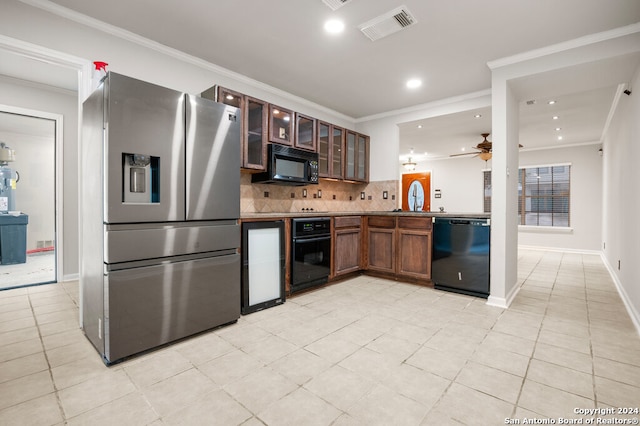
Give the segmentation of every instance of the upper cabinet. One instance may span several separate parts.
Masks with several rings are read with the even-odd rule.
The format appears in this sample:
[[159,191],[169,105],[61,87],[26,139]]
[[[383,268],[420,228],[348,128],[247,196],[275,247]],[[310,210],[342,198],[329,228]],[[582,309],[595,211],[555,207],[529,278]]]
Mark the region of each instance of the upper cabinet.
[[347,131],[346,133],[344,169],[344,179],[360,182],[368,182],[369,178],[369,137],[352,131]]
[[343,158],[345,139],[345,131],[344,129],[322,121],[318,121],[317,131],[318,135],[317,149],[319,156],[319,175],[322,177],[340,179],[343,177]]
[[293,118],[294,114],[291,110],[285,109],[275,105],[271,104],[269,106],[269,141],[286,145],[292,145],[294,134],[294,122]]
[[324,178],[339,179],[355,182],[369,182],[369,137],[293,111],[219,86],[214,86],[200,94],[202,97],[239,108],[241,112],[241,160],[242,168],[248,171],[264,171],[266,167],[267,145],[272,142],[318,153],[319,159],[319,176]]
[[296,113],[296,127],[295,129],[296,135],[294,143],[295,147],[315,152],[317,149],[316,143],[317,139],[316,132],[316,119],[307,116],[302,114]]
[[266,165],[267,141],[267,129],[268,105],[266,102],[253,98],[247,96],[245,109],[242,116],[244,120],[243,125],[245,140],[243,147],[243,167],[249,169],[264,170]]
[[241,112],[241,126],[242,130],[241,143],[241,166],[246,169],[261,170],[265,169],[266,156],[268,104],[265,102],[219,86],[215,86],[202,93],[202,97],[215,100],[222,103],[240,108]]

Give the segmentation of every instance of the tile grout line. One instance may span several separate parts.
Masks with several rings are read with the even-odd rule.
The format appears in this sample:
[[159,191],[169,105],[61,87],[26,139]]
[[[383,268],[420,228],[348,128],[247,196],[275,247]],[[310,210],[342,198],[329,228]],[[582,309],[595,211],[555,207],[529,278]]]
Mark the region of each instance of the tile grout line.
[[581,254],[581,261],[583,276],[584,291],[585,297],[585,301],[587,312],[587,316],[589,339],[589,347],[591,359],[591,376],[592,382],[593,396],[594,408],[598,408],[598,397],[596,384],[595,365],[595,356],[593,348],[593,339],[591,325],[591,318],[589,304],[589,298],[587,290],[586,281],[586,275],[584,265],[584,258]]
[[53,392],[55,396],[59,411],[64,424],[67,424],[67,420],[66,415],[63,408],[58,389],[53,376],[51,364],[48,356],[46,348],[44,344],[43,337],[40,329],[40,325],[33,306],[31,298],[31,293],[27,291],[28,301],[29,299],[29,305],[35,322],[39,337],[42,348],[43,354],[45,358],[50,379],[54,390]]
[[[538,330],[527,366],[522,381],[518,395],[515,402],[511,417],[515,419],[515,415],[517,410],[520,406],[520,400],[528,374],[531,362],[534,358],[535,353],[538,342],[539,337],[542,330],[542,322],[544,322],[544,318],[546,317],[549,306],[551,295],[555,286],[555,281],[557,278],[559,267],[556,271],[556,278],[554,278],[554,282],[550,290],[549,295],[547,299],[542,321]],[[527,279],[532,275],[534,270],[540,265],[544,256],[541,256],[536,263],[525,280],[524,279],[523,284],[526,283]]]

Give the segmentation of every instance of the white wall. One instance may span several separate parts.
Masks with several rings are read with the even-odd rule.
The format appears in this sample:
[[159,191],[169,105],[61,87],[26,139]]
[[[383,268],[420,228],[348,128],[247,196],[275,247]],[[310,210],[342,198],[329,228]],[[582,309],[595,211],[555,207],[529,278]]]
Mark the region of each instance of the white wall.
[[602,226],[602,157],[598,154],[599,144],[588,145],[547,150],[521,152],[520,156],[519,167],[524,167],[553,164],[571,163],[570,208],[570,231],[557,230],[541,227],[519,227],[519,245],[547,248],[592,251],[598,251],[602,248],[601,244]]
[[[0,104],[8,105],[33,110],[63,115],[63,142],[63,158],[61,163],[63,167],[63,184],[64,189],[63,204],[63,251],[64,255],[62,269],[63,276],[75,276],[78,272],[78,202],[77,198],[78,182],[78,119],[77,97],[74,93],[52,89],[48,89],[44,86],[24,85],[14,81],[0,79]],[[24,210],[28,214],[27,208],[18,206],[20,210]],[[23,154],[16,152],[17,156]]]
[[[426,161],[417,162],[416,172],[431,171],[431,211],[438,211],[443,206],[446,212],[459,213],[474,213],[483,212],[483,172],[486,166],[485,162],[477,158],[468,157]],[[441,190],[441,198],[434,198],[436,188]]]
[[[622,94],[613,119],[604,139],[603,169],[603,230],[604,256],[622,295],[629,307],[635,320],[637,329],[640,329],[640,263],[638,259],[640,252],[640,226],[638,222],[638,213],[640,209],[640,191],[638,187],[640,178],[640,90],[636,89],[630,96]],[[629,87],[640,88],[640,67]]]

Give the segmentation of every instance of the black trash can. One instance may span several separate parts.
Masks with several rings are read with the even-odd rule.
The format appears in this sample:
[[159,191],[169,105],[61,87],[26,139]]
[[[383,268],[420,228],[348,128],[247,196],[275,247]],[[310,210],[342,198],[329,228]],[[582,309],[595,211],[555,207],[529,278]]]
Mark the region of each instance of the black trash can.
[[28,215],[24,214],[20,214],[17,216],[10,214],[0,214],[0,264],[15,264],[26,263],[27,239],[27,233]]

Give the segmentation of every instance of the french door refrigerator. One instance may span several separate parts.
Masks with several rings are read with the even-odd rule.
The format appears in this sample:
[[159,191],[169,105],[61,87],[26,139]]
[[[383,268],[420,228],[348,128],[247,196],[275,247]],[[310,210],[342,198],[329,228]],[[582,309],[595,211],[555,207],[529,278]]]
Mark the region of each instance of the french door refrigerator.
[[240,315],[240,228],[239,224],[240,152],[240,116],[236,108],[110,72],[100,86],[83,104],[83,126],[81,146],[81,255],[80,277],[83,328],[86,335],[108,364],[132,355],[205,330],[236,321]]

